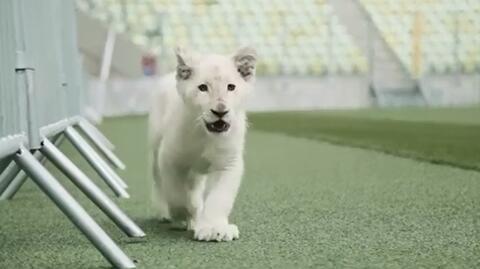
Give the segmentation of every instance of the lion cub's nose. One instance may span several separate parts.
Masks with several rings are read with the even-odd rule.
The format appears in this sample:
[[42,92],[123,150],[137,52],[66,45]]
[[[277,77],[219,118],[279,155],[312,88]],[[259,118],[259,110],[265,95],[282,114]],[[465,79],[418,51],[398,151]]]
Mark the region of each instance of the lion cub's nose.
[[221,102],[217,104],[216,112],[217,111],[218,111],[222,112],[227,110],[226,107],[227,106],[223,103]]
[[218,111],[211,109],[210,111],[215,115],[220,118],[221,118],[227,114],[229,112],[227,111]]
[[211,109],[211,111],[212,113],[220,118],[221,118],[227,114],[228,112],[226,105],[223,103],[218,103],[216,109]]

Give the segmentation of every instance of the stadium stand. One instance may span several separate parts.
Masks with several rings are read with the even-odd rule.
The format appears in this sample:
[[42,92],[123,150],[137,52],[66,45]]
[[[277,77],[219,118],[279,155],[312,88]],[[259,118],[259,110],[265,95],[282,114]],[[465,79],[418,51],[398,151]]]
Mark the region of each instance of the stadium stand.
[[428,0],[424,1],[406,0],[360,0],[371,16],[374,23],[379,29],[387,42],[393,49],[400,60],[410,72],[414,72],[414,57],[413,49],[415,42],[414,32],[417,28],[421,33],[419,39],[421,55],[420,73],[429,73],[442,74],[456,72],[472,73],[480,70],[480,2],[476,0]]
[[[175,59],[171,48],[178,44],[194,48],[200,51],[225,53],[234,51],[237,46],[249,44],[255,47],[261,56],[258,68],[259,73],[265,75],[299,75],[346,74],[365,73],[368,68],[366,58],[352,41],[351,37],[335,15],[326,0],[303,0],[299,1],[287,0],[276,1],[258,0],[239,0],[227,1],[205,0],[183,0],[179,1],[165,0],[126,1],[114,0],[103,1],[95,0],[77,0],[77,5],[80,10],[91,13],[100,20],[111,24],[117,31],[129,33],[137,44],[148,47],[163,56],[164,62],[163,66],[169,69],[173,67]],[[161,51],[162,46],[167,49]]]

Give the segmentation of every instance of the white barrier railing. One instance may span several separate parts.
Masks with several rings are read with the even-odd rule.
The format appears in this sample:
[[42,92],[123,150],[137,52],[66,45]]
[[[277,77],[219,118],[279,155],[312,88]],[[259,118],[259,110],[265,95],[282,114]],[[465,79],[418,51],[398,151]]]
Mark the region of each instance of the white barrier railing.
[[[85,103],[85,94],[77,45],[74,4],[72,0],[5,0],[0,2],[0,91],[0,199],[11,199],[29,176],[82,232],[115,268],[134,268],[135,264],[117,245],[81,206],[43,166],[41,160],[45,157],[56,166],[121,229],[130,237],[142,237],[146,234],[66,156],[56,146],[62,142],[62,138],[66,137],[93,167],[117,196],[128,198],[127,186],[106,161],[118,168],[125,168],[123,164],[112,151],[113,146],[98,130],[81,116]],[[77,131],[81,131],[87,140]]]

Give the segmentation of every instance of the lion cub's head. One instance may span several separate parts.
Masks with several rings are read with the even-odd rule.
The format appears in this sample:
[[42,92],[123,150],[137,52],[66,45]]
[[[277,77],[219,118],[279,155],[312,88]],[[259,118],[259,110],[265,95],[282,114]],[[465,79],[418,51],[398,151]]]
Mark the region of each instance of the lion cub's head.
[[176,72],[177,88],[186,105],[194,112],[198,114],[198,119],[209,133],[221,133],[228,132],[232,124],[235,124],[237,117],[243,117],[246,97],[252,89],[255,75],[256,52],[250,48],[242,48],[232,55],[201,55],[181,49],[176,49],[177,61],[177,68]]

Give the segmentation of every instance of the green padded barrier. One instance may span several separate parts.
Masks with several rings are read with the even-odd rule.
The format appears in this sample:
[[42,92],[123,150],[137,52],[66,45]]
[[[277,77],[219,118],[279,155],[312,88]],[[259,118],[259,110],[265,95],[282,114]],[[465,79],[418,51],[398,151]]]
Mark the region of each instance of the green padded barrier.
[[58,26],[62,23],[58,18],[58,1],[49,1],[19,0],[20,10],[20,15],[23,22],[23,31],[25,42],[25,54],[27,60],[35,70],[35,75],[34,104],[37,111],[35,116],[39,126],[44,126],[63,119],[66,114],[66,104],[62,101],[66,100],[66,88],[64,85],[64,79],[61,44]]
[[63,66],[64,66],[65,75],[67,86],[66,99],[67,108],[66,112],[68,116],[75,116],[80,114],[83,103],[81,78],[82,80],[79,55],[77,45],[75,20],[71,19],[75,17],[74,4],[72,1],[59,1],[58,9],[59,13],[58,16],[62,19],[63,23],[59,25],[60,27],[60,34],[62,45]]
[[26,120],[24,94],[20,89],[26,85],[17,81],[15,70],[17,66],[17,58],[16,53],[18,44],[18,40],[16,32],[15,13],[15,1],[0,1],[0,85],[0,159],[11,152],[19,141],[23,140],[20,136],[25,135],[26,131]]
[[[51,0],[47,1],[26,0],[0,1],[0,60],[0,158],[10,152],[13,144],[19,144],[19,134],[24,136],[29,132],[30,147],[38,147],[40,139],[40,128],[64,122],[67,118],[79,115],[85,101],[85,95],[83,91],[79,54],[77,46],[74,1]],[[30,93],[27,98],[27,84],[30,85]]]
[[48,134],[40,130],[52,125],[67,124],[66,119],[71,118],[80,114],[85,103],[85,94],[83,90],[83,82],[76,36],[75,10],[73,1],[53,0],[44,1],[30,0],[19,0],[15,1],[0,1],[0,8],[0,66],[0,158],[11,153],[13,148],[20,143],[28,145],[25,140],[28,133],[29,146],[34,148],[39,146],[41,135]]

